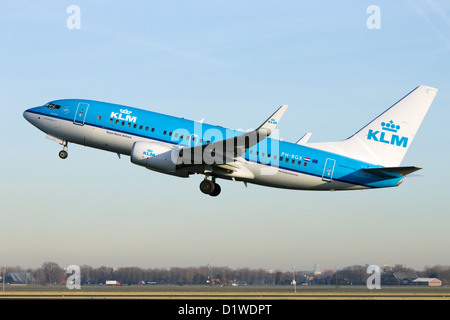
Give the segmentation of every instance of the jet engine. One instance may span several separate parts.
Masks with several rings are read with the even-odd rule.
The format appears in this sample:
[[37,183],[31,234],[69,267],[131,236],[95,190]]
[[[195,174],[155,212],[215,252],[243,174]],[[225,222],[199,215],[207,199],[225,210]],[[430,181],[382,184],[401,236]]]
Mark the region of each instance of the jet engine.
[[178,153],[172,146],[156,142],[135,142],[132,147],[130,159],[132,163],[145,167],[148,169],[181,177],[188,177],[189,173],[185,170],[177,170]]

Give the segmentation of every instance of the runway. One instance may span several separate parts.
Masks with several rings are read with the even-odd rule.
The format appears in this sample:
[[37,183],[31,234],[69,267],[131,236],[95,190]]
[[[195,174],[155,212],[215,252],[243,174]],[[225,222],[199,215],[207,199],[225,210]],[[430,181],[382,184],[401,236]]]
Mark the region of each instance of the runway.
[[338,288],[322,286],[299,287],[295,290],[290,286],[226,287],[186,286],[128,286],[110,287],[84,286],[79,290],[70,290],[63,286],[40,287],[31,285],[18,287],[8,286],[4,292],[0,292],[0,299],[5,300],[27,299],[46,300],[74,299],[103,300],[232,300],[450,300],[450,287],[431,288],[427,287],[385,287],[380,290],[370,290],[365,287],[342,287]]

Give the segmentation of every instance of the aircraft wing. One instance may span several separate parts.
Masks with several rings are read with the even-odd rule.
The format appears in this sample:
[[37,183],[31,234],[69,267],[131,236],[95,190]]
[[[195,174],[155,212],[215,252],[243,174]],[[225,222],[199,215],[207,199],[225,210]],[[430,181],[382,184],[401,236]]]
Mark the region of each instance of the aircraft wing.
[[[199,159],[200,155],[202,158],[202,164],[223,164],[233,162],[235,158],[243,156],[248,149],[270,136],[287,109],[288,105],[282,105],[261,125],[257,129],[238,136],[213,142],[208,144],[192,147],[182,149],[184,156],[190,155],[192,160]],[[190,164],[183,161],[185,165]],[[222,160],[217,163],[217,159]],[[194,164],[199,164],[196,160]]]

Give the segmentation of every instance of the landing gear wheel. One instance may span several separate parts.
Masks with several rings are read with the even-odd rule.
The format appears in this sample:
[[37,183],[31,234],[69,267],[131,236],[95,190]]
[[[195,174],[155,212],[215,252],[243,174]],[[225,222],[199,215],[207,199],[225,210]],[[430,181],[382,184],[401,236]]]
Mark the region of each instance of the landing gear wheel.
[[59,157],[62,159],[66,159],[68,156],[68,152],[64,150],[61,150],[59,153]]
[[219,184],[215,183],[214,182],[215,186],[214,191],[208,195],[215,197],[219,195],[221,191],[221,188]]
[[68,147],[68,141],[64,140],[59,144],[62,144],[63,146],[63,151],[62,149],[59,153],[59,157],[62,159],[66,159],[68,156],[68,151],[67,153]]
[[208,194],[210,195],[214,192],[216,184],[212,181],[204,179],[200,184],[200,189],[204,194]]

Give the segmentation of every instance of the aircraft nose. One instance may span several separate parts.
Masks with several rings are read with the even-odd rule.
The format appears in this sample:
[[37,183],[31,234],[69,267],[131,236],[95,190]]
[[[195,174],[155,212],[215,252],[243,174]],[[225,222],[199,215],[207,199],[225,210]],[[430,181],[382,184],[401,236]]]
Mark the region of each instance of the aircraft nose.
[[30,114],[29,110],[25,110],[23,113],[23,117],[28,121],[30,121]]
[[34,111],[36,110],[36,113],[39,107],[34,107],[36,108],[31,108],[26,110],[23,112],[23,116],[28,122],[33,123],[33,118],[34,120],[33,114],[35,113]]

